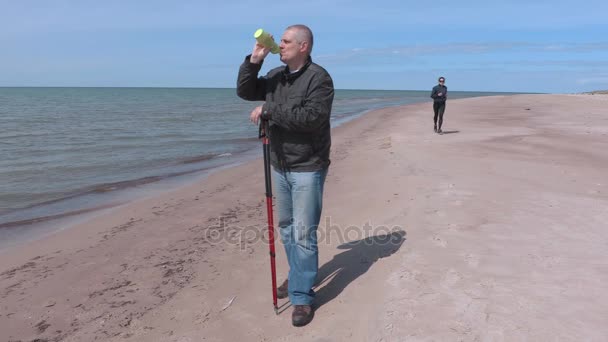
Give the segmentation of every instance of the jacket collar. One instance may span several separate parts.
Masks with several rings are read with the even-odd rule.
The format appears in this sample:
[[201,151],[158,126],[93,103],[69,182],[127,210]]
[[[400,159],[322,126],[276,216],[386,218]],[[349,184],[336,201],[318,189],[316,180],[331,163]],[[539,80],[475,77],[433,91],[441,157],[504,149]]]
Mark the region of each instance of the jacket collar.
[[287,80],[295,79],[296,78],[304,72],[312,63],[312,58],[309,56],[307,61],[306,62],[298,71],[294,73],[290,73],[289,67],[285,66],[284,70],[282,72],[284,76]]

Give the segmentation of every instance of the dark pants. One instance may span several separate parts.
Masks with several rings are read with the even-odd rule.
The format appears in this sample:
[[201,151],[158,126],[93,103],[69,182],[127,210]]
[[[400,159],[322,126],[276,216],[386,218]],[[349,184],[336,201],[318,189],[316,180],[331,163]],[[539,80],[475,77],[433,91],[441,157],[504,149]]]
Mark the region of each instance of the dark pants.
[[434,121],[435,127],[436,125],[438,129],[441,129],[443,121],[443,115],[445,110],[446,102],[444,101],[442,102],[434,102],[433,106],[434,114]]

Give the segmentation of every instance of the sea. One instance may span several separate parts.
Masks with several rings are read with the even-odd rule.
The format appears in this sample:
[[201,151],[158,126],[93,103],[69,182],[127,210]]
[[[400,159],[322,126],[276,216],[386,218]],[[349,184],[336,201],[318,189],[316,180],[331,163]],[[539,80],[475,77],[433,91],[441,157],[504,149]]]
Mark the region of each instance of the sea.
[[[0,87],[0,249],[46,234],[66,226],[66,219],[79,217],[125,203],[159,191],[164,191],[226,168],[261,156],[261,144],[258,138],[258,127],[249,122],[249,112],[260,103],[245,101],[237,97],[235,89],[215,88],[120,88]],[[336,90],[331,119],[332,128],[375,109],[429,101],[430,91],[368,90]],[[450,99],[507,94],[512,93],[468,92],[450,91]]]

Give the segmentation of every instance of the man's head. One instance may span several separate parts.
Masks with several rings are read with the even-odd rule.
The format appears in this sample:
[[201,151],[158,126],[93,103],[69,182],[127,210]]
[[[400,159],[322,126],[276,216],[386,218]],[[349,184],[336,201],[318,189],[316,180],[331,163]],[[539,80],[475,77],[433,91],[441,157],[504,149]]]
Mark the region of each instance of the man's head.
[[445,78],[443,77],[439,77],[438,81],[439,83],[439,84],[443,85],[445,82]]
[[281,39],[280,46],[280,58],[282,62],[286,64],[292,69],[294,68],[299,69],[299,67],[303,66],[311,53],[313,45],[313,35],[311,30],[305,25],[292,25],[286,29]]

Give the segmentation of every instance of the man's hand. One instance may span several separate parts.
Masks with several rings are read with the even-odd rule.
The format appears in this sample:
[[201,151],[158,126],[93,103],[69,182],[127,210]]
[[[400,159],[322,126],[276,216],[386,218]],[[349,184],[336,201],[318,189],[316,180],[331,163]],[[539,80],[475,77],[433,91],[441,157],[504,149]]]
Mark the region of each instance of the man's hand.
[[258,125],[258,123],[262,113],[262,105],[260,105],[253,110],[250,115],[250,121],[255,124]]
[[267,48],[260,44],[256,41],[256,45],[255,43],[250,59],[250,62],[254,64],[258,64],[262,61],[263,61],[270,51],[270,48]]
[[444,94],[440,92],[436,95],[438,96],[442,96]]

